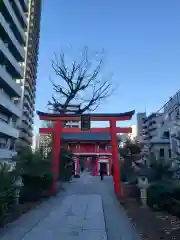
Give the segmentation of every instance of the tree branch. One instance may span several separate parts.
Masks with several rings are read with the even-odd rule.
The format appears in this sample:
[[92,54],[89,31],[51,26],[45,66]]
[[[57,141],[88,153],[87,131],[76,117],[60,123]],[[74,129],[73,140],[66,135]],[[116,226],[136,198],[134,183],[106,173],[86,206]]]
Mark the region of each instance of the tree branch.
[[[91,110],[95,110],[99,106],[101,102],[109,97],[113,92],[112,85],[109,80],[105,80],[101,81],[99,77],[103,64],[104,63],[103,58],[97,61],[97,64],[94,64],[93,60],[88,56],[88,48],[84,48],[82,55],[82,59],[79,61],[73,61],[70,70],[67,66],[65,61],[65,57],[63,52],[61,52],[59,57],[59,59],[55,53],[54,58],[52,62],[52,67],[56,76],[58,76],[61,83],[57,84],[51,80],[54,92],[58,95],[59,101],[56,97],[52,96],[52,100],[48,102],[48,105],[53,107],[55,111],[59,111],[60,112],[66,110],[72,101],[76,101],[80,105],[80,109],[76,111],[79,115],[86,111]],[[89,98],[86,96],[90,96]],[[84,95],[84,97],[81,96]]]

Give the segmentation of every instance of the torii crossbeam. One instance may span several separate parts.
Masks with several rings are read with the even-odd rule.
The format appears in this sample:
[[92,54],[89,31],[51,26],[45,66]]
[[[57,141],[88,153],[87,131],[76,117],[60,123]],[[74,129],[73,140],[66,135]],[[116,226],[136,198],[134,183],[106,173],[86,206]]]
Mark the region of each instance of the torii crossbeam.
[[[106,132],[110,133],[111,138],[112,152],[113,172],[114,188],[115,194],[119,197],[121,196],[120,173],[119,157],[118,148],[117,137],[117,133],[131,133],[132,129],[128,127],[126,128],[122,128],[116,127],[116,121],[123,121],[130,120],[135,112],[136,111],[129,111],[131,112],[120,113],[106,114],[108,113],[94,114],[96,113],[88,114],[91,121],[107,121],[110,123],[110,127],[104,128],[93,128],[88,131],[82,131],[85,132],[92,132],[99,133]],[[66,114],[48,113],[37,111],[38,117],[39,115],[40,120],[51,121],[55,122],[52,128],[40,128],[40,133],[45,134],[52,133],[54,137],[53,150],[52,168],[53,176],[52,194],[56,194],[56,188],[58,176],[59,163],[60,145],[60,141],[61,133],[76,133],[83,132],[78,128],[62,128],[62,121],[74,121],[72,120],[80,121],[82,115]]]

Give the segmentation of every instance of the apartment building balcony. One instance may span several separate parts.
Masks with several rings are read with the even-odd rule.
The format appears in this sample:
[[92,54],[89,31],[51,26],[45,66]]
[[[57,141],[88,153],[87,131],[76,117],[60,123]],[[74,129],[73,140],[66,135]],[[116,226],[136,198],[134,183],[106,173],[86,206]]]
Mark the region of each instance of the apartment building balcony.
[[20,138],[25,140],[28,144],[32,144],[32,140],[31,136],[30,138],[28,134],[22,131],[21,131],[19,135]]
[[30,103],[31,102],[26,99],[28,98],[24,98],[24,105],[26,109],[26,110],[31,112],[32,108]]
[[150,131],[149,133],[149,137],[152,138],[156,136],[157,135],[159,135],[157,131],[155,130],[157,129]]
[[26,147],[30,145],[25,141],[24,141],[20,138],[19,137],[16,141],[15,145],[16,147],[17,152],[19,150],[23,147]]
[[20,5],[20,1],[21,1],[23,0],[17,1],[19,0],[15,1],[15,3],[20,14],[22,19],[23,19],[25,25],[27,26],[28,22],[26,17],[25,14],[25,13],[21,4]]
[[151,124],[149,126],[149,131],[152,131],[157,129],[157,124],[155,123]]
[[7,12],[3,12],[3,14],[7,14],[9,15],[10,13],[10,16],[13,21],[13,22],[18,30],[23,40],[25,41],[25,34],[24,30],[17,17],[15,13],[14,12],[9,0],[5,0],[7,1],[3,1],[3,3],[5,6],[7,10]]
[[7,34],[9,38],[16,48],[20,55],[24,60],[25,57],[25,50],[20,44],[16,38],[13,32],[10,27],[9,23],[7,23],[7,22],[3,16],[1,12],[0,14],[0,23],[2,26],[4,30],[4,33],[2,34]]
[[32,124],[33,123],[32,118],[34,117],[34,113],[32,109],[28,108],[24,105],[23,112],[23,116],[24,114],[31,123]]
[[31,137],[33,136],[32,128],[27,124],[24,122],[22,122],[21,125],[21,129],[25,129],[23,130],[26,131],[27,134]]
[[23,120],[26,121],[26,120],[30,122],[31,122],[31,119],[30,110],[25,107],[23,109],[23,116],[27,117],[26,118],[26,119]]
[[33,91],[33,90],[29,83],[26,82],[25,85],[25,91],[26,91],[30,94],[31,98],[34,102],[35,104],[35,91]]
[[20,0],[20,4],[24,12],[27,12],[28,10],[28,0]]
[[31,111],[32,112],[34,112],[35,108],[34,99],[29,99],[29,101],[27,97],[26,99],[25,97],[26,101],[28,101]]
[[23,78],[24,74],[23,67],[21,67],[21,66],[14,57],[11,53],[8,48],[8,45],[5,43],[0,39],[0,49],[4,55],[8,60],[9,62],[13,67],[16,73],[17,76],[18,74],[19,78]]
[[30,93],[30,92],[25,89],[24,94],[28,101],[32,102],[34,105],[35,101],[34,96],[33,98],[31,94]]
[[16,97],[14,96],[19,96],[20,98],[21,94],[21,89],[20,85],[16,83],[15,78],[14,80],[11,76],[7,71],[5,66],[0,66],[0,87],[2,87],[6,92],[10,92],[10,95]]
[[15,104],[10,98],[10,97],[2,92],[0,94],[0,105],[4,110],[5,111],[9,114],[12,115],[14,115],[20,118],[21,116],[21,111],[20,106]]
[[28,83],[30,88],[33,90],[34,90],[34,88],[36,84],[36,83],[33,79],[35,78],[31,71],[29,71],[29,66],[27,65],[31,64],[27,62],[26,75],[26,83]]
[[144,140],[147,141],[151,139],[151,136],[148,134],[144,136]]
[[19,130],[15,128],[11,125],[5,122],[1,121],[0,120],[0,124],[1,134],[5,134],[4,135],[12,137],[16,139],[19,137]]
[[29,87],[30,87],[32,92],[35,92],[36,90],[36,75],[32,74],[34,73],[32,72],[27,71],[28,67],[27,66],[26,73],[26,81],[29,85]]
[[148,129],[143,129],[143,135],[145,135],[145,136],[149,134],[149,129],[147,128]]
[[17,154],[17,152],[16,151],[10,150],[7,148],[3,148],[5,149],[0,149],[0,161],[3,162],[1,161],[5,161],[8,160],[6,161],[13,159],[11,158]]
[[23,111],[23,115],[22,120],[31,128],[32,128],[33,122],[34,121],[30,118],[29,117],[26,113],[25,115]]

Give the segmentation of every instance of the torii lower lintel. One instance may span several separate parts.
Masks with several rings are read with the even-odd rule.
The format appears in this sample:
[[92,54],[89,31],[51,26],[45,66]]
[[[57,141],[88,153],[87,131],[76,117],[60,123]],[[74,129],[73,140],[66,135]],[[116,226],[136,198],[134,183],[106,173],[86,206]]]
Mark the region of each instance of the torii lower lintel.
[[[106,128],[93,128],[89,131],[83,131],[83,132],[92,133],[90,132],[95,133],[110,133],[111,129],[112,128],[108,127]],[[115,128],[116,133],[125,133],[127,134],[132,132],[132,128],[130,127],[116,127],[116,130]],[[82,132],[81,129],[79,128],[62,128],[61,133],[78,133]],[[45,134],[53,133],[55,129],[53,128],[40,128],[39,131],[40,133]]]

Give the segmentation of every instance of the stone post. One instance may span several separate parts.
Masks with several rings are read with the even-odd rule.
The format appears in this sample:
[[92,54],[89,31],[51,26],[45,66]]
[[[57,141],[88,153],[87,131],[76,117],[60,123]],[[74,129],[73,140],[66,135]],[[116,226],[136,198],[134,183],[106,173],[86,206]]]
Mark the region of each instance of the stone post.
[[14,198],[15,196],[14,203],[16,206],[19,205],[20,191],[21,189],[24,185],[22,181],[22,178],[19,176],[17,180],[16,180],[14,184],[15,189],[15,193],[14,196],[15,194]]
[[139,176],[138,178],[138,182],[137,186],[139,187],[140,191],[140,195],[142,206],[143,207],[147,207],[147,189],[149,185],[148,180],[148,178],[144,176]]

